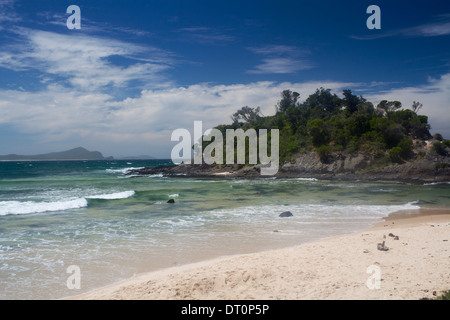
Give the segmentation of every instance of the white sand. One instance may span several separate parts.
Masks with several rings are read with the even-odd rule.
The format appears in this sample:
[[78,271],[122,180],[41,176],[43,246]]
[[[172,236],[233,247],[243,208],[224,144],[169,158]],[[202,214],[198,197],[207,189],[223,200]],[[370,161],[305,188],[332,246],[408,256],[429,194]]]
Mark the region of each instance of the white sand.
[[[429,215],[406,219],[387,220],[367,230],[349,235],[331,238],[290,248],[222,258],[145,274],[69,299],[165,299],[209,299],[213,300],[294,299],[418,299],[426,297],[431,298],[450,288],[450,217],[449,210],[443,210],[448,214]],[[385,241],[388,251],[377,250],[377,244]],[[400,240],[394,240],[389,233],[397,235]]]

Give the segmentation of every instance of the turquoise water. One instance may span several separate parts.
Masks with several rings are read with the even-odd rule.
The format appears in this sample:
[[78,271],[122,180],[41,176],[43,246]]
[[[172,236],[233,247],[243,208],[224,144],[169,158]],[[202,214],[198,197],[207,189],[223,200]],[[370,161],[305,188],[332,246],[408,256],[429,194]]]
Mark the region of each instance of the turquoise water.
[[[367,227],[393,212],[400,210],[416,210],[422,207],[450,207],[450,184],[412,185],[389,183],[359,183],[320,181],[313,179],[265,179],[255,180],[235,179],[231,180],[215,179],[167,178],[159,176],[133,177],[125,174],[132,168],[170,164],[165,160],[131,161],[6,162],[0,162],[0,299],[55,299],[88,291],[143,272],[174,266],[229,254],[245,253],[288,246],[346,233]],[[81,289],[68,289],[66,282],[69,276],[66,268],[75,264],[81,271]],[[279,213],[290,210],[294,216],[289,218],[278,218]],[[168,199],[175,199],[175,204],[167,204]]]

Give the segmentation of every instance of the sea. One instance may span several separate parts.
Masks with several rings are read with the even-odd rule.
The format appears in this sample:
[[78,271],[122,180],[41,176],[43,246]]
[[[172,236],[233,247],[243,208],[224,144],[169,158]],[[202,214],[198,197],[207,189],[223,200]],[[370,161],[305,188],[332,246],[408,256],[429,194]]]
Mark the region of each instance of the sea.
[[[143,273],[224,256],[248,253],[298,245],[367,228],[394,212],[405,210],[406,214],[413,214],[421,208],[450,207],[450,183],[415,185],[391,182],[377,183],[326,181],[309,178],[284,179],[264,178],[259,179],[191,178],[181,176],[168,178],[161,175],[138,176],[127,174],[133,169],[171,164],[171,160],[103,160],[99,161],[16,161],[0,162],[0,299],[40,300],[57,299],[80,294]],[[293,217],[278,217],[284,211],[290,211]]]

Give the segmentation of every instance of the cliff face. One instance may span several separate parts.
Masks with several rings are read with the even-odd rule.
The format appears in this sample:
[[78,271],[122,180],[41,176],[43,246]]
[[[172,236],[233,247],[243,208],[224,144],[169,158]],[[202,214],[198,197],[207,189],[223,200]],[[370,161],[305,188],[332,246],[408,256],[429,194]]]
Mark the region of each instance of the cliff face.
[[380,181],[380,180],[424,183],[429,182],[443,182],[450,181],[450,157],[428,155],[421,159],[409,161],[402,164],[393,164],[381,167],[377,163],[377,159],[370,156],[361,154],[353,155],[336,155],[332,160],[327,163],[321,163],[319,156],[315,153],[308,153],[297,157],[293,163],[284,164],[280,169],[277,177],[312,177],[326,179],[353,180]]

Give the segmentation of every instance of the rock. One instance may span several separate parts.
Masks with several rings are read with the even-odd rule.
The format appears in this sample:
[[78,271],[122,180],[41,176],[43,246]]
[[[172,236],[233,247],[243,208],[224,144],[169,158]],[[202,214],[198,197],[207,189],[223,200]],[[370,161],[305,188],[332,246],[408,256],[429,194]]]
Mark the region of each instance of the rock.
[[391,237],[395,237],[395,235],[391,233],[389,233],[390,238]]
[[278,216],[281,217],[290,217],[294,215],[289,211],[287,211],[282,213]]
[[175,203],[175,200],[173,199],[171,199],[166,202],[168,203]]
[[378,243],[377,245],[377,249],[381,251],[387,251],[390,249],[385,246],[385,241],[381,242],[383,243]]
[[396,236],[395,235],[394,240],[399,240],[399,238],[400,237]]

